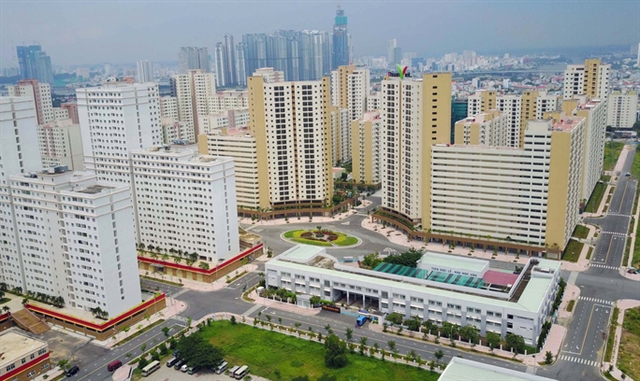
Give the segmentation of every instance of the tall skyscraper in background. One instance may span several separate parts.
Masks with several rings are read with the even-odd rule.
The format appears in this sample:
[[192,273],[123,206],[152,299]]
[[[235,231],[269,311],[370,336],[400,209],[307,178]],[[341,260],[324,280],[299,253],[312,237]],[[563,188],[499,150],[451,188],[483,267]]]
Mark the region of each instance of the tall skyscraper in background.
[[154,79],[153,66],[152,62],[146,60],[137,61],[137,81],[140,83],[152,82]]
[[194,47],[182,47],[180,51],[178,56],[179,60],[179,69],[181,73],[185,73],[189,70],[197,69],[201,69],[207,72],[211,71],[210,70],[210,65],[209,61],[208,50],[206,47],[202,48]]
[[392,66],[395,58],[395,50],[397,47],[397,41],[395,38],[388,41],[387,56],[387,61],[388,65]]
[[20,70],[20,75],[22,79],[36,79],[40,82],[50,84],[52,87],[54,81],[51,60],[49,56],[42,50],[40,45],[31,45],[29,46],[17,46],[17,53]]
[[213,73],[207,73],[202,70],[191,70],[186,74],[179,74],[172,77],[171,82],[172,96],[177,99],[177,106],[178,120],[186,124],[189,131],[188,135],[184,137],[194,144],[196,137],[200,132],[199,123],[199,117],[210,114],[208,100],[216,94],[215,78]]
[[[240,72],[238,67],[239,63],[236,59],[236,52],[238,48],[234,43],[233,35],[227,34],[224,37],[224,42],[217,42],[215,49],[215,58],[216,84],[218,87],[235,86],[238,84],[238,79]],[[244,55],[243,53],[242,58],[243,66],[244,64]],[[244,76],[244,67],[242,75]]]
[[332,69],[334,70],[343,65],[347,65],[351,62],[350,53],[349,38],[347,28],[347,17],[342,9],[338,6],[336,13],[335,21],[333,31],[333,42],[332,61],[333,59]]

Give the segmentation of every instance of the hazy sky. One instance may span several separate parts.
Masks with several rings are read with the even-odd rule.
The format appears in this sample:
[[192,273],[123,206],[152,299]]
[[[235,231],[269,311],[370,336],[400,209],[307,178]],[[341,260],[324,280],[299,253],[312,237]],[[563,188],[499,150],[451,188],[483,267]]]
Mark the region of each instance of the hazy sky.
[[14,46],[25,43],[39,42],[52,59],[54,65],[108,62],[133,62],[140,59],[161,60],[175,60],[180,46],[207,46],[211,55],[213,46],[227,33],[232,33],[238,42],[244,33],[269,32],[279,29],[311,29],[331,31],[336,8],[339,3],[348,15],[348,28],[353,37],[356,55],[386,55],[387,39],[396,38],[403,50],[429,56],[468,49],[479,51],[507,51],[511,49],[632,44],[640,42],[640,0],[569,1],[565,0],[549,1],[422,0],[408,1],[310,1],[306,0],[276,1],[259,0],[251,1],[116,1],[71,0],[67,1],[14,1],[0,0],[0,67],[18,66]]

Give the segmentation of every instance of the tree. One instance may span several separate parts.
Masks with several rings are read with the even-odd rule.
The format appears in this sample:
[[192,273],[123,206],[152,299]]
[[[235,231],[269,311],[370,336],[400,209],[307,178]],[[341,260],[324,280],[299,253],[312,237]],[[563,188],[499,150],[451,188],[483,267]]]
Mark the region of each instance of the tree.
[[408,319],[404,321],[404,323],[410,331],[419,331],[421,324],[421,320],[417,317],[413,317],[410,319]]
[[152,351],[151,353],[151,357],[153,361],[157,361],[159,362],[161,358],[159,353],[156,351]]
[[165,343],[161,343],[159,347],[160,351],[160,355],[163,356],[167,355],[169,351]]
[[231,324],[234,325],[237,323],[236,320],[235,316],[233,314],[230,319]]
[[274,374],[277,380],[280,381],[281,379],[281,371],[279,369],[275,369],[274,372]]
[[379,253],[376,251],[377,252],[365,255],[363,260],[360,264],[362,268],[372,269],[376,268],[379,264],[383,262],[383,260],[379,257]]
[[170,328],[165,326],[165,327],[162,328],[162,332],[164,333],[165,337],[168,337],[169,335]]
[[329,334],[325,341],[325,366],[336,369],[341,368],[347,365],[348,360],[346,356],[347,347],[345,342],[340,340],[337,335],[333,334]]
[[147,246],[147,250],[151,252],[152,251],[155,249],[155,246],[151,244],[148,244]]
[[351,342],[353,338],[353,329],[349,328],[347,328],[346,331],[346,338],[348,342]]
[[146,344],[143,344],[140,349],[141,349],[141,352],[144,353],[147,347]]
[[332,334],[332,332],[330,324],[328,324],[324,327],[327,332],[327,334],[330,334],[328,335]]
[[418,262],[423,255],[422,251],[412,248],[407,251],[400,254],[396,254],[388,256],[383,261],[387,263],[397,264],[399,265],[416,268]]
[[471,341],[472,343],[476,343],[479,337],[479,335],[478,328],[472,325],[469,324],[459,329],[461,330],[459,330],[461,336],[466,340],[464,341]]
[[145,357],[141,357],[138,363],[138,364],[137,368],[141,370],[148,365],[148,361]]
[[494,332],[487,332],[486,336],[487,344],[490,348],[491,349],[493,349],[499,346],[501,341],[501,336],[498,334]]
[[200,262],[199,267],[200,268],[206,271],[207,270],[211,269],[210,268],[209,264],[206,262]]
[[387,345],[392,352],[396,353],[397,349],[396,346],[396,342],[392,340],[391,340],[387,342]]
[[440,362],[440,361],[444,356],[444,352],[441,350],[437,350],[434,354],[438,363]]
[[363,336],[360,338],[360,342],[359,351],[360,355],[364,355],[366,344],[367,346],[367,338]]
[[505,340],[507,347],[514,350],[514,352],[519,353],[523,353],[525,349],[525,343],[523,337],[519,335],[509,334],[508,333],[505,339]]
[[174,261],[177,265],[178,264],[182,261],[182,258],[178,257],[174,257]]
[[546,351],[545,356],[545,364],[551,364],[553,361],[553,355],[551,351]]
[[437,325],[431,321],[429,320],[425,320],[427,321],[422,322],[422,326],[425,328],[428,333],[432,334],[436,331],[437,327]]
[[172,337],[169,342],[169,347],[172,351],[173,350],[177,349],[177,340],[173,337]]
[[386,320],[394,324],[398,325],[402,324],[403,320],[403,316],[399,313],[395,312],[393,312],[386,316],[385,320]]
[[186,360],[189,367],[213,368],[219,365],[223,360],[223,354],[222,350],[214,346],[210,343],[202,338],[200,334],[194,333],[187,337],[185,336],[178,341],[177,348],[182,358]]

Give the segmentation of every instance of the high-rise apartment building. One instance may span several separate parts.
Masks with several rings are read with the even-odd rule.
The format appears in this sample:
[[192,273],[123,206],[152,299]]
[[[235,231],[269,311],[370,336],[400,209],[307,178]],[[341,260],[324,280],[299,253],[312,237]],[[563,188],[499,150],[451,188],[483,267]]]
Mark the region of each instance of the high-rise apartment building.
[[232,158],[234,163],[236,186],[236,201],[239,208],[255,210],[269,205],[269,195],[268,184],[261,188],[259,172],[257,143],[255,138],[247,127],[238,128],[222,128],[210,130],[208,133],[199,135],[198,139],[199,153],[214,156],[222,156]]
[[564,75],[563,99],[571,99],[577,95],[585,95],[591,99],[599,99],[605,101],[608,99],[610,83],[611,69],[611,65],[601,64],[600,59],[588,59],[581,65],[568,65]]
[[269,35],[265,34],[243,34],[242,41],[245,51],[244,58],[246,65],[246,73],[254,73],[258,68],[271,67],[278,71],[283,71],[287,81],[311,80],[318,80],[331,72],[332,59],[331,38],[327,32],[319,31],[280,31]]
[[151,61],[146,60],[137,61],[137,82],[142,83],[153,82],[154,78],[153,65]]
[[200,132],[198,117],[209,114],[209,99],[216,94],[215,77],[213,73],[207,73],[202,70],[191,70],[187,73],[172,76],[171,84],[172,94],[177,99],[178,113],[178,120],[184,123],[194,131],[189,138],[190,143],[195,143],[195,138]]
[[496,92],[487,90],[481,90],[470,96],[468,98],[467,116],[470,117],[496,108]]
[[245,88],[248,75],[246,71],[245,50],[244,44],[240,41],[235,47],[235,67],[237,78],[237,85]]
[[9,97],[26,97],[32,100],[35,104],[37,115],[37,120],[38,124],[42,124],[50,122],[55,119],[55,115],[52,104],[51,89],[50,85],[47,83],[42,83],[35,79],[27,79],[23,80],[20,80],[16,85],[8,86]]
[[195,47],[182,47],[178,55],[179,65],[179,69],[180,73],[185,73],[191,70],[200,69],[206,72],[210,72],[210,67],[208,51],[206,47],[201,48]]
[[266,83],[262,76],[253,76],[248,79],[250,122],[249,126],[257,141],[258,171],[261,190],[268,190],[269,195],[268,204],[261,204],[262,209],[277,205],[314,204],[330,204],[333,190],[330,109],[330,81],[327,76],[318,81],[284,82]]
[[42,50],[40,45],[33,45],[29,46],[17,46],[17,53],[20,70],[21,79],[35,79],[42,83],[46,83],[52,86],[54,82],[52,66],[50,57]]
[[197,253],[200,259],[216,264],[229,259],[238,254],[239,250],[235,176],[233,159],[225,157],[217,157],[197,154],[197,146],[181,146],[177,145],[134,150],[131,154],[131,166],[138,218],[139,241],[168,249],[180,250],[185,253]]
[[382,98],[380,114],[382,121],[381,133],[382,137],[381,150],[382,208],[388,212],[413,223],[430,221],[430,208],[431,190],[430,177],[424,175],[429,172],[431,160],[429,147],[434,144],[450,143],[451,93],[451,73],[430,73],[418,78],[387,77],[381,83]]
[[387,62],[388,66],[392,66],[394,64],[395,58],[395,49],[398,48],[397,41],[398,40],[394,38],[394,39],[389,40],[387,46]]
[[349,37],[347,29],[347,17],[342,9],[338,6],[336,13],[333,31],[332,56],[332,69],[336,69],[341,66],[351,64]]
[[332,157],[331,161],[334,165],[338,166],[344,163],[351,162],[352,143],[351,140],[351,121],[350,121],[348,109],[331,106],[330,109],[331,136],[332,146]]
[[77,89],[77,99],[85,167],[87,171],[93,171],[98,175],[98,179],[116,183],[131,184],[131,178],[129,167],[130,152],[135,149],[159,145],[163,143],[162,131],[160,123],[160,114],[158,85],[153,83],[139,84],[130,84],[115,80],[105,81],[102,86]]
[[555,123],[550,121],[528,121],[522,148],[492,147],[471,144],[451,145],[446,144],[432,145],[428,174],[432,192],[423,201],[430,210],[428,218],[422,218],[422,229],[438,234],[472,237],[481,241],[489,237],[516,243],[541,247],[546,246],[562,250],[568,242],[579,219],[580,193],[582,174],[585,125],[585,118],[573,117]]
[[506,116],[507,124],[507,141],[509,146],[514,147],[520,147],[522,111],[522,98],[518,95],[501,95],[496,98],[496,108]]
[[59,166],[65,166],[74,171],[84,171],[82,141],[79,124],[74,124],[71,119],[57,119],[49,123],[38,125],[38,137],[40,153],[42,160],[43,167],[47,168]]
[[142,302],[137,265],[132,203],[128,186],[99,182],[94,174],[68,171],[66,167],[55,167],[45,171],[9,177],[10,197],[0,199],[3,209],[11,209],[12,226],[3,226],[2,231],[13,231],[14,240],[2,247],[2,268],[6,266],[5,281],[11,287],[21,287],[24,292],[42,293],[54,297],[63,297],[66,305],[86,311],[98,307],[107,312],[109,316],[115,316],[132,308]]
[[32,99],[25,97],[0,97],[0,150],[0,192],[7,184],[8,175],[22,174],[43,168],[38,147],[37,122],[35,105]]
[[209,113],[215,113],[226,110],[239,109],[246,109],[249,105],[249,101],[248,92],[245,90],[227,90],[218,92],[209,98]]
[[382,145],[382,136],[381,131],[382,121],[379,116],[379,112],[365,112],[359,120],[355,120],[351,122],[352,162],[352,172],[354,180],[359,183],[363,182],[366,184],[376,184],[381,182],[381,170],[380,165],[382,153],[381,149]]
[[624,129],[633,127],[633,126],[637,119],[638,99],[638,95],[636,91],[620,92],[616,91],[611,94],[608,103],[608,112],[607,125],[617,129]]
[[508,128],[508,119],[506,115],[500,112],[500,110],[494,109],[487,112],[463,119],[455,123],[454,144],[479,145],[497,147],[505,147],[509,146],[508,139],[510,128]]

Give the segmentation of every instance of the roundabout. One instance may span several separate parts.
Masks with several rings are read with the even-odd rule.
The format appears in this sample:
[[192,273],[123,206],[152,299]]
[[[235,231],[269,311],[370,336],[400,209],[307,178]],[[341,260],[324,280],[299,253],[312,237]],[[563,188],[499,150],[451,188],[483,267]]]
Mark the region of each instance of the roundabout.
[[315,229],[300,229],[287,231],[281,235],[282,239],[289,242],[323,247],[332,248],[347,248],[357,246],[361,243],[360,239],[356,237],[348,235],[344,233],[327,229],[322,229],[320,226]]

